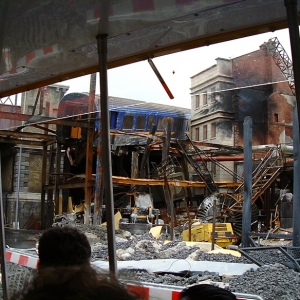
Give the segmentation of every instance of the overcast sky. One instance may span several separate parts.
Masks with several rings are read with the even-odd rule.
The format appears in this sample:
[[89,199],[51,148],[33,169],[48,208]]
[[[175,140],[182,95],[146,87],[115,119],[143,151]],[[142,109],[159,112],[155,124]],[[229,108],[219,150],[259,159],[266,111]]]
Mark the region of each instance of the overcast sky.
[[[282,45],[290,56],[290,45],[288,30],[287,29],[245,38],[199,48],[152,59],[153,61],[174,96],[173,100],[170,99],[147,61],[144,61],[121,67],[108,70],[108,95],[125,98],[155,102],[190,108],[190,103],[191,99],[190,92],[190,88],[191,82],[190,77],[215,64],[215,59],[219,57],[228,59],[237,57],[259,49],[259,46],[273,37],[277,37]],[[71,86],[68,92],[89,92],[90,75],[74,79],[61,82],[63,84]],[[97,84],[96,93],[100,93],[99,88],[99,78],[97,75]]]

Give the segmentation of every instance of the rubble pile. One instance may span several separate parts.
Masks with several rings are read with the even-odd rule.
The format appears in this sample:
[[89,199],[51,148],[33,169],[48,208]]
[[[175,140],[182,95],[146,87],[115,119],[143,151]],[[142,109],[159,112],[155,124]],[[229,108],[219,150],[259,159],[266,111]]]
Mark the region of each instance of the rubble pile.
[[[212,261],[238,263],[253,263],[244,257],[236,257],[231,255],[221,254],[209,254],[206,252],[210,251],[210,247],[198,246],[187,246],[186,243],[180,240],[165,243],[170,237],[166,234],[162,234],[159,239],[154,238],[151,234],[147,233],[140,235],[134,235],[127,231],[120,230],[116,230],[116,250],[117,260],[121,261],[136,260],[161,259],[186,259],[200,261]],[[80,230],[86,234],[92,247],[92,261],[101,260],[108,261],[108,250],[106,228],[98,226],[90,226],[81,224],[76,226]],[[220,248],[216,244],[215,248]]]
[[[207,271],[203,272],[194,272],[184,271],[180,274],[176,273],[160,272],[150,273],[145,270],[121,270],[119,276],[121,280],[128,280],[143,283],[143,282],[167,285],[184,286],[202,282],[209,282],[213,284],[222,286],[233,292],[259,295],[265,300],[283,300],[287,299],[292,300],[300,299],[300,295],[298,289],[300,285],[300,274],[288,267],[278,263],[263,266],[256,269],[252,269],[239,276],[221,276],[218,274]],[[185,242],[178,240],[167,243],[164,242],[170,237],[166,234],[162,234],[159,239],[155,239],[151,234],[133,235],[126,231],[116,230],[116,236],[117,260],[121,261],[130,260],[164,259],[168,258],[201,261],[213,261],[229,263],[244,263],[251,264],[252,262],[245,257],[237,257],[229,254],[213,253],[207,253],[210,249],[201,248],[200,246],[187,246]],[[76,226],[87,235],[92,247],[92,260],[108,260],[108,251],[106,229],[105,227],[91,226],[81,224]],[[259,252],[260,261],[267,261],[269,257],[270,253]],[[272,254],[276,256],[276,252]]]
[[293,270],[283,265],[277,263],[272,265],[265,265],[255,270],[246,271],[242,276],[237,276],[230,278],[224,279],[224,282],[229,284],[230,290],[234,292],[253,294],[259,295],[265,300],[288,300],[295,300],[300,299],[299,289],[300,283],[300,273]]
[[121,270],[118,275],[123,280],[131,281],[152,283],[165,285],[186,286],[198,283],[208,282],[221,283],[222,281],[219,275],[207,271],[203,272],[191,272],[185,271],[180,274],[174,274],[166,273],[162,272],[150,273],[144,270],[129,270]]

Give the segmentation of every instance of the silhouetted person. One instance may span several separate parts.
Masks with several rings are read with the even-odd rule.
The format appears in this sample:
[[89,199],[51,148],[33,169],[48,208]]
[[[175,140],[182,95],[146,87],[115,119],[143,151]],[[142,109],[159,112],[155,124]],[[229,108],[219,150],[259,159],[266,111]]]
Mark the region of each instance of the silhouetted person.
[[38,265],[38,269],[43,267],[70,266],[77,266],[81,265],[90,264],[91,252],[91,247],[86,235],[74,227],[69,227],[53,227],[48,229],[44,231],[39,239],[38,252],[39,258]]
[[236,296],[234,294],[227,290],[210,284],[197,284],[199,285],[194,285],[189,287],[182,290],[180,294],[180,300],[236,300]]
[[32,281],[25,285],[24,289],[13,296],[10,300],[72,300],[76,299],[81,300],[111,300],[115,299],[126,300],[134,300],[139,299],[136,295],[129,293],[126,288],[112,275],[105,273],[99,274],[90,266],[91,251],[91,247],[86,235],[81,232],[74,227],[54,227],[44,231],[39,240],[38,253],[39,251],[39,259],[37,267],[38,271],[35,275]]

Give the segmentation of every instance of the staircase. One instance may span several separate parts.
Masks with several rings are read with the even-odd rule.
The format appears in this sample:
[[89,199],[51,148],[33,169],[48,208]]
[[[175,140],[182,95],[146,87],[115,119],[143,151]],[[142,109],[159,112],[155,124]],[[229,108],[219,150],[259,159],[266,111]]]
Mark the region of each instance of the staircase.
[[[278,147],[270,147],[267,153],[260,163],[252,173],[252,204],[254,204],[259,197],[266,191],[282,171],[282,165],[277,165],[280,158],[279,154],[280,154]],[[235,193],[243,193],[244,183],[242,183],[235,191]],[[243,197],[237,201],[239,202],[242,201]]]

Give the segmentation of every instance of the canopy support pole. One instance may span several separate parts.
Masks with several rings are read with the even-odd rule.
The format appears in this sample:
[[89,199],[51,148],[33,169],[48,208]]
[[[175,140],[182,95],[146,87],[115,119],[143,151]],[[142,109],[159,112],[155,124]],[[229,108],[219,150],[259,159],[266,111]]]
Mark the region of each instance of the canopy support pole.
[[97,37],[97,41],[99,61],[100,85],[101,123],[102,129],[101,133],[102,141],[103,172],[104,186],[105,197],[106,213],[107,234],[108,242],[109,268],[110,272],[117,275],[116,250],[115,235],[114,212],[114,202],[113,195],[112,174],[111,151],[110,133],[109,114],[108,96],[107,63],[107,34],[99,34]]
[[5,241],[4,220],[3,204],[2,191],[2,173],[1,154],[1,150],[0,152],[0,229],[1,249],[1,261],[0,259],[1,267],[2,281],[3,299],[6,300],[9,298],[8,295],[8,284],[7,280],[6,263],[6,250]]

